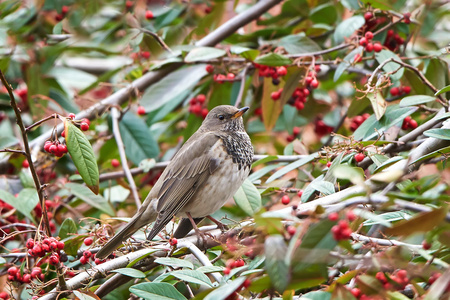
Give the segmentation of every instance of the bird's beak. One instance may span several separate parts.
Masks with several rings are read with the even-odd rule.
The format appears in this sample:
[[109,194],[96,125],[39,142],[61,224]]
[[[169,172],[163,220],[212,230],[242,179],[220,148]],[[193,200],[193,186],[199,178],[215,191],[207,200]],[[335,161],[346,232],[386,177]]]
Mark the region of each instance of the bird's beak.
[[236,112],[236,113],[232,115],[231,119],[235,119],[243,115],[249,108],[250,107],[244,107],[240,109]]

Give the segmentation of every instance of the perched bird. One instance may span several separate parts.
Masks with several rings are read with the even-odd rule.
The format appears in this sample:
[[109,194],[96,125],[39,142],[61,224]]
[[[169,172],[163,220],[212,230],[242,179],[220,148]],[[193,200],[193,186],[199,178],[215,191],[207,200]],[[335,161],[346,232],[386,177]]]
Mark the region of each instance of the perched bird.
[[192,227],[197,229],[195,224],[221,208],[226,201],[232,197],[249,174],[253,157],[253,149],[251,141],[244,128],[242,115],[248,110],[248,106],[240,109],[232,106],[222,105],[214,108],[209,112],[199,129],[186,142],[172,159],[146,198],[140,209],[124,228],[111,239],[95,256],[100,259],[105,258],[142,227],[156,221],[146,239],[152,240],[167,224],[174,216],[183,217],[174,236],[180,238],[187,234]]

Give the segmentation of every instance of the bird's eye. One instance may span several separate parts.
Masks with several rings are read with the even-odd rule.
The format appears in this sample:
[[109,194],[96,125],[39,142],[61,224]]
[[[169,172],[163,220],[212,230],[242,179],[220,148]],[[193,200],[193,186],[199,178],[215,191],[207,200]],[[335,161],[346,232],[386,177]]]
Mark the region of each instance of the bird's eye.
[[225,117],[222,115],[220,115],[218,116],[219,120],[224,120]]

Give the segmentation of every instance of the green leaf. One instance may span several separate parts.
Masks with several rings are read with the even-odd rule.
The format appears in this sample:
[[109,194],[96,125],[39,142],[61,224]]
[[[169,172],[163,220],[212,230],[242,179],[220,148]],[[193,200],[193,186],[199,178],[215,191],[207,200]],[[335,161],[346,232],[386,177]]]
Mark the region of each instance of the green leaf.
[[274,155],[270,155],[268,156],[263,158],[256,161],[252,164],[252,169],[261,164],[262,164],[278,159],[278,156]]
[[201,272],[196,270],[176,270],[178,271],[173,271],[168,274],[172,276],[173,276],[183,281],[196,284],[205,285],[212,287],[212,285],[211,281],[208,276]]
[[330,300],[331,298],[331,293],[322,291],[314,291],[305,294],[298,299],[301,300]]
[[95,300],[98,298],[95,298],[85,293],[80,292],[75,290],[74,292],[73,290],[74,295],[78,298],[76,299],[83,300]]
[[134,294],[139,297],[150,300],[171,300],[169,299],[178,300],[186,300],[186,298],[172,285],[168,283],[161,283],[145,282],[147,283],[142,283],[134,285],[129,288],[130,292]]
[[427,136],[443,140],[450,140],[450,129],[438,128],[434,128],[436,129],[430,129],[424,132],[423,134],[426,136]]
[[220,287],[214,290],[205,297],[204,300],[222,300],[224,299],[233,293],[243,284],[246,279],[246,277],[239,277],[239,278],[220,286]]
[[311,154],[294,162],[289,164],[283,168],[274,173],[274,174],[267,179],[266,183],[269,183],[293,170],[294,170],[310,162],[316,158],[318,154]]
[[290,54],[298,54],[314,52],[320,51],[322,49],[315,42],[306,36],[304,32],[294,35],[289,35],[280,39],[279,46],[284,47],[286,51]]
[[279,117],[282,111],[283,103],[279,100],[274,102],[271,98],[271,93],[279,90],[279,87],[272,84],[272,78],[264,78],[263,87],[263,93],[261,102],[262,108],[262,112],[263,120],[265,128],[269,131],[274,128]]
[[363,184],[364,182],[364,172],[361,168],[353,167],[352,167],[348,165],[338,165],[333,169],[333,173],[337,178],[350,180],[352,183],[357,184]]
[[175,71],[171,73],[156,83],[150,86],[145,92],[140,100],[140,104],[145,107],[146,111],[149,112],[156,110],[181,95],[189,93],[207,73],[205,69],[206,64],[198,64],[200,65],[189,66]]
[[310,19],[315,23],[323,24],[327,24],[331,25],[335,23],[337,19],[337,8],[334,4],[330,3],[324,3],[326,4],[319,5],[310,10]]
[[74,125],[71,121],[66,119],[64,122],[65,128],[65,136],[67,148],[78,171],[83,180],[90,189],[97,195],[99,191],[99,173],[95,155],[91,145],[82,131]]
[[411,218],[407,220],[401,221],[397,223],[391,228],[386,228],[386,232],[388,235],[407,236],[416,233],[421,232],[425,232],[429,231],[433,229],[442,222],[445,218],[448,210],[447,206],[443,206],[439,208],[428,212],[420,213]]
[[436,97],[424,95],[413,95],[415,96],[410,96],[403,98],[399,104],[400,107],[412,106],[426,103],[431,102],[436,100]]
[[32,188],[26,188],[21,190],[17,197],[14,196],[5,190],[0,189],[0,199],[7,203],[13,207],[22,214],[36,224],[34,217],[30,214],[39,202],[39,197],[36,190]]
[[224,56],[226,53],[226,51],[221,49],[210,47],[198,47],[200,48],[195,48],[190,51],[185,58],[185,62],[190,63],[190,62],[203,61],[212,59]]
[[6,265],[6,260],[2,257],[0,257],[0,264],[2,267],[5,263]]
[[59,232],[59,236],[62,240],[63,239],[73,236],[73,235],[70,234],[76,234],[78,229],[76,224],[73,220],[73,219],[69,217],[70,218],[66,218],[61,225]]
[[173,268],[187,268],[192,269],[194,268],[193,264],[189,261],[184,259],[180,259],[171,257],[162,257],[155,259],[155,261],[153,262],[163,265],[171,266]]
[[400,126],[404,119],[418,109],[415,107],[409,107],[401,108],[397,105],[391,105],[387,107],[387,108],[385,113],[381,119],[377,121],[375,116],[372,115],[364,122],[358,128],[354,133],[355,140],[369,140],[381,134],[386,130],[393,126]]
[[266,258],[265,263],[265,267],[273,285],[276,290],[281,293],[285,290],[290,280],[289,266],[286,263],[287,246],[284,239],[281,235],[274,235],[266,238],[264,246]]
[[134,278],[144,278],[147,276],[141,271],[136,269],[130,268],[120,268],[115,270],[114,270],[111,272],[119,273],[126,276]]
[[97,208],[111,216],[115,215],[114,211],[106,200],[102,196],[93,194],[92,191],[85,186],[80,184],[74,183],[68,183],[63,186],[63,188],[68,190],[71,193],[85,202],[94,207]]
[[[389,62],[383,66],[383,70],[387,73],[389,73],[399,69],[395,74],[390,75],[393,80],[398,80],[402,77],[405,69],[398,64],[394,62]],[[396,60],[397,61],[401,61],[399,57],[391,51],[385,49],[380,52],[376,53],[375,54],[376,60],[377,60],[379,64],[381,64],[385,61],[392,58]]]
[[138,165],[143,160],[156,157],[159,153],[159,148],[158,144],[144,121],[131,112],[127,112],[122,118],[119,124],[119,128],[125,147],[125,151],[127,156],[134,164]]
[[353,50],[348,54],[344,57],[343,62],[340,63],[336,69],[333,79],[334,82],[337,82],[347,68],[351,66],[355,60],[355,56],[358,54],[362,57],[364,49],[364,47],[360,46],[359,46]]
[[254,61],[254,62],[262,65],[271,66],[269,67],[283,66],[290,65],[292,62],[289,58],[279,54],[275,53],[270,53],[257,57]]
[[337,27],[334,33],[334,39],[335,43],[339,44],[343,42],[344,42],[345,38],[347,38],[351,36],[355,31],[362,27],[365,23],[365,19],[361,16],[353,16],[341,22]]
[[450,85],[447,86],[441,89],[435,93],[435,96],[437,96],[443,93],[448,92],[450,91]]
[[261,200],[261,196],[256,187],[251,183],[249,179],[246,179],[241,186],[237,191],[233,197],[236,203],[247,215],[252,216],[260,209],[262,205]]
[[411,165],[421,161],[436,157],[439,157],[447,153],[450,153],[450,145],[449,147],[445,147],[432,152],[419,158],[409,164]]
[[370,101],[375,115],[377,120],[380,120],[381,118],[384,114],[386,110],[387,104],[382,94],[378,91],[376,94],[370,93],[366,96]]
[[245,48],[247,47],[235,46],[231,46],[230,48],[230,52],[234,54],[237,54],[244,58],[249,60],[252,61],[260,54],[260,51],[255,49]]

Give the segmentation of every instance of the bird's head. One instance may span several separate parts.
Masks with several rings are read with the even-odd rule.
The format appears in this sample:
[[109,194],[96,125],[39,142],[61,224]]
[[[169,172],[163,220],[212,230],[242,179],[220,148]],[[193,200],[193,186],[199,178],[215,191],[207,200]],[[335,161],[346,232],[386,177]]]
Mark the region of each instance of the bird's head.
[[250,107],[237,108],[233,106],[226,105],[222,105],[213,108],[208,114],[202,124],[202,129],[208,131],[227,131],[232,132],[241,131],[245,131],[242,116]]

